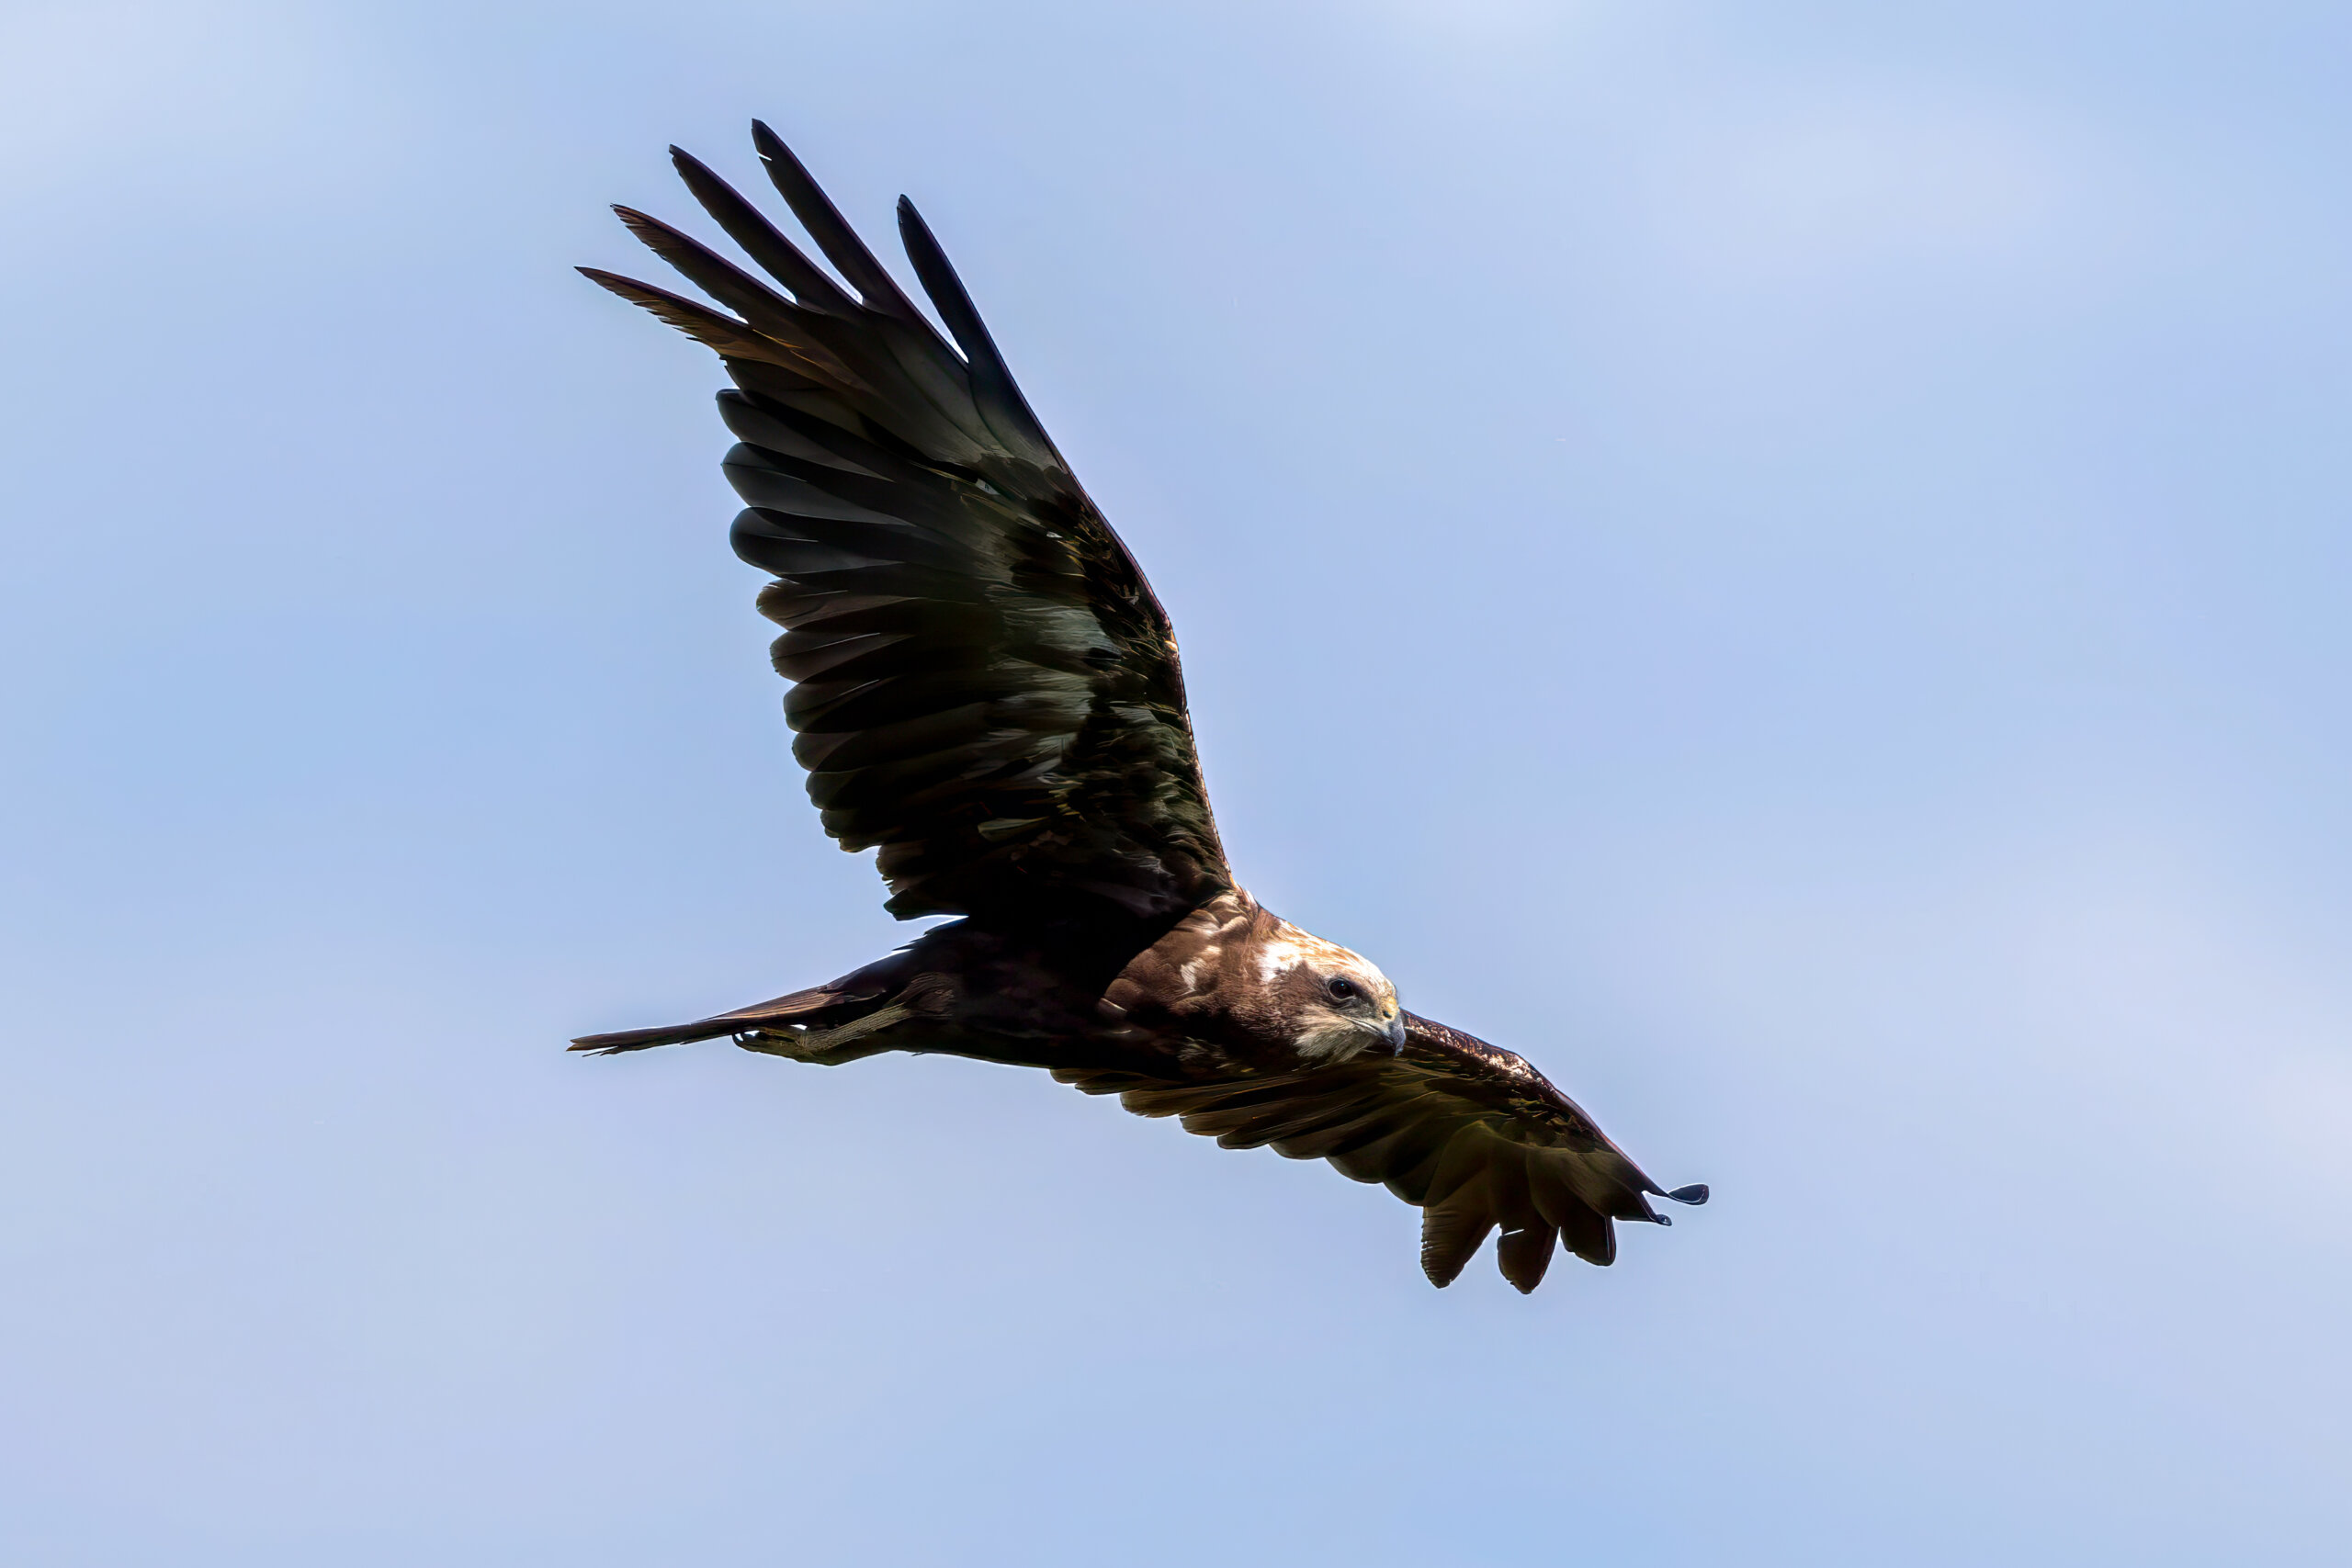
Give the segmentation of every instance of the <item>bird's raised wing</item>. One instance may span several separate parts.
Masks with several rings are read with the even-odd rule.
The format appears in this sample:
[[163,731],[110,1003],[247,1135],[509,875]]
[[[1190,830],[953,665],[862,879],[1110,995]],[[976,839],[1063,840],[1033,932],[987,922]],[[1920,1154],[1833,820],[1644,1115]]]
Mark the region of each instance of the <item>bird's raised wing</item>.
[[725,470],[746,502],[732,536],[739,556],[775,575],[759,607],[788,630],[774,646],[775,667],[795,683],[785,707],[826,831],[850,851],[876,848],[895,915],[1069,912],[1102,902],[1142,917],[1180,913],[1231,886],[1198,769],[1172,627],[1137,566],[1078,483],[1029,409],[942,251],[910,203],[899,204],[900,231],[917,276],[956,345],[942,340],[774,133],[755,123],[754,141],[775,186],[848,287],[842,288],[702,164],[673,149],[674,164],[705,209],[783,292],[663,223],[619,208],[631,231],[733,315],[622,276],[582,267],[583,274],[718,351],[740,390],[720,394],[723,416],[739,439]]
[[1421,1263],[1430,1281],[1442,1287],[1454,1280],[1489,1233],[1500,1227],[1498,1259],[1505,1278],[1524,1293],[1541,1282],[1557,1243],[1590,1263],[1606,1266],[1614,1259],[1613,1220],[1668,1224],[1647,1201],[1652,1195],[1702,1204],[1706,1187],[1661,1190],[1576,1105],[1521,1057],[1448,1027],[1408,1013],[1407,1044],[1396,1057],[1363,1057],[1314,1071],[1230,1079],[1209,1085],[1170,1085],[1116,1073],[1064,1070],[1055,1076],[1091,1093],[1119,1093],[1127,1109],[1147,1116],[1179,1116],[1184,1128],[1233,1149],[1269,1146],[1292,1158],[1324,1159],[1357,1181],[1378,1182],[1424,1212]]

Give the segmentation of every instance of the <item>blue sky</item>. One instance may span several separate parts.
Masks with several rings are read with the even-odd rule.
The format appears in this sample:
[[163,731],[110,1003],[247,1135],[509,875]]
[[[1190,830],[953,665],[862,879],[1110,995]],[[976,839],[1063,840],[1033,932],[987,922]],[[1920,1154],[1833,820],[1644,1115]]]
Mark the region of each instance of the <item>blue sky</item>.
[[[6,1086],[0,1113],[0,1555],[25,1564],[817,1564],[1611,1562],[1633,1565],[2335,1562],[2351,1526],[2352,771],[2346,58],[2352,14],[2319,4],[1539,4],[157,6],[129,1],[0,12],[5,519]],[[775,123],[878,244],[905,190],[943,236],[1037,407],[1177,617],[1216,805],[1243,877],[1273,908],[1380,962],[1414,1008],[1529,1053],[1666,1182],[1711,1181],[1717,1201],[1521,1300],[1482,1261],[1444,1293],[1418,1276],[1413,1212],[1320,1168],[1229,1153],[1024,1075],[933,1059],[808,1070],[710,1047],[583,1063],[562,1039],[728,1006],[833,975],[899,941],[868,867],[822,840],[790,767],[750,572],[728,555],[714,363],[567,270],[646,267],[603,203],[692,217],[662,159],[672,140],[746,177],[750,118]]]

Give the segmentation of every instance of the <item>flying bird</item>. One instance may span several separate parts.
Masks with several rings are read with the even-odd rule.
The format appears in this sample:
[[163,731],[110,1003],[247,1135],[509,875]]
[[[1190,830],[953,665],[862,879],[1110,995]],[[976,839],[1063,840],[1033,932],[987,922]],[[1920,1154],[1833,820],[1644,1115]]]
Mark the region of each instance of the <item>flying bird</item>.
[[774,132],[755,121],[753,141],[770,181],[834,272],[829,274],[704,164],[673,148],[675,168],[708,216],[768,277],[757,278],[673,227],[628,208],[615,209],[630,231],[720,308],[593,267],[584,276],[716,351],[735,385],[718,400],[736,438],[723,468],[746,504],[731,531],[736,554],[771,575],[757,608],[786,629],[772,648],[795,750],[825,831],[848,852],[875,851],[895,917],[957,917],[838,980],[688,1023],[585,1036],[572,1049],[608,1054],[728,1036],[747,1051],[834,1066],[886,1052],[936,1053],[1048,1070],[1057,1079],[1237,1147],[1323,1160],[1423,1210],[1420,1264],[1433,1285],[1450,1284],[1496,1229],[1500,1272],[1521,1292],[1533,1291],[1560,1247],[1598,1266],[1614,1258],[1614,1220],[1667,1224],[1649,1199],[1703,1203],[1703,1185],[1664,1191],[1522,1056],[1408,1011],[1379,966],[1263,908],[1237,880],[1220,844],[1198,764],[1172,626],[1143,573],[1039,424],[937,242],[904,197],[897,218],[910,264],[948,335],[943,339]]

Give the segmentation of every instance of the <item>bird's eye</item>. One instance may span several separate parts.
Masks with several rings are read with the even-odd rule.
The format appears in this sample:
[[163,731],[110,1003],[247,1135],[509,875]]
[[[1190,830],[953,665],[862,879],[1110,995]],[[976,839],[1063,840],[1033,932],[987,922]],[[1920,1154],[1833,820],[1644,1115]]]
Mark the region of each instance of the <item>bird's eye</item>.
[[1359,994],[1359,987],[1351,980],[1343,976],[1334,976],[1327,982],[1328,994],[1335,1000],[1343,1002],[1355,998]]

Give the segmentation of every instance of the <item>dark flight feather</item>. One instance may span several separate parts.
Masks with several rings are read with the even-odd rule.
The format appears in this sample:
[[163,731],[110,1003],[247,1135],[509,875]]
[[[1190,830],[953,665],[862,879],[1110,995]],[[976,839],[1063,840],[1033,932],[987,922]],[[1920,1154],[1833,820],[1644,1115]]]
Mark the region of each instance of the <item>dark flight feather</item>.
[[902,196],[897,209],[902,239],[919,278],[967,360],[977,406],[992,433],[1014,453],[1042,468],[1059,468],[1063,463],[1012,377],[980,316],[944,253],[911,202]]
[[1532,1292],[1541,1281],[1548,1269],[1559,1234],[1550,1225],[1535,1224],[1504,1232],[1498,1243],[1498,1263],[1504,1277],[1522,1293]]

